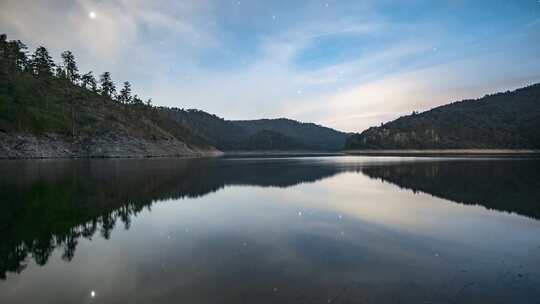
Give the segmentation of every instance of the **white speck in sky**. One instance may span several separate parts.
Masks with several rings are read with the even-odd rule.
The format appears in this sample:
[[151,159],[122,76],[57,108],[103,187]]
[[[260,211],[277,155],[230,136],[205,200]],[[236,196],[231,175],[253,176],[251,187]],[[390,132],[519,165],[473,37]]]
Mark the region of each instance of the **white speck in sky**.
[[96,293],[93,289],[90,293],[90,295],[93,299],[96,295]]
[[298,213],[298,216],[302,216],[302,212],[300,210]]
[[302,92],[301,90],[297,90],[297,94],[299,95],[303,93]]
[[88,15],[90,19],[96,19],[97,15],[94,11],[90,11]]

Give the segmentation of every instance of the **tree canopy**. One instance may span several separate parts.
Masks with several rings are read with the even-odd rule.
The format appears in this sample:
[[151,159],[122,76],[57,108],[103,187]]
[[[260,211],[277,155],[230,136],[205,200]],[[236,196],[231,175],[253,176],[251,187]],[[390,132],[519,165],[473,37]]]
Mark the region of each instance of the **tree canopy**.
[[410,115],[401,117],[378,127],[373,127],[359,134],[351,136],[347,141],[347,149],[540,149],[540,84],[535,84],[524,88],[485,96],[476,100],[466,100],[449,104],[421,113],[414,112]]

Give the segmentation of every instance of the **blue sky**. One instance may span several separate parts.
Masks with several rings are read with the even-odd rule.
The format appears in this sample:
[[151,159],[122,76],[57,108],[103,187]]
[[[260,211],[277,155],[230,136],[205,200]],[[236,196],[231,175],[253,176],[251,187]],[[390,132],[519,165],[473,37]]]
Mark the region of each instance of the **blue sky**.
[[184,108],[199,108],[229,119],[241,119],[286,117],[323,124],[345,131],[358,131],[416,110],[424,110],[459,99],[483,96],[488,93],[515,88],[540,81],[540,4],[539,0],[445,1],[375,1],[261,1],[85,0],[4,0],[0,4],[0,27],[13,39],[21,39],[33,48],[43,43],[57,57],[65,48],[74,51],[82,71],[110,71],[117,82],[131,81],[136,92],[144,97],[152,97],[156,104]]

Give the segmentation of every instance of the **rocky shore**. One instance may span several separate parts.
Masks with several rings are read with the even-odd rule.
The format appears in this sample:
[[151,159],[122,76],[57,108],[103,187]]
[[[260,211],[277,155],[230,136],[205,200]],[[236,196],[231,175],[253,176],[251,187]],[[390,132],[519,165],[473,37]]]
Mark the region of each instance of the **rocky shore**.
[[30,134],[13,134],[0,132],[0,159],[22,159],[45,158],[132,158],[155,157],[178,157],[211,156],[221,155],[220,151],[210,147],[196,147],[173,138],[165,139],[150,139],[135,137],[129,135],[112,133],[89,137],[68,137],[56,134],[49,134],[38,136]]

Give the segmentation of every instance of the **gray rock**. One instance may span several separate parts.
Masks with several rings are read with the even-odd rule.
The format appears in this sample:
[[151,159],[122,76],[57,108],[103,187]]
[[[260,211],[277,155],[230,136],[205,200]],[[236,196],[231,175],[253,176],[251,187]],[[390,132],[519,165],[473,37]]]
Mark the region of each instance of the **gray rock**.
[[0,159],[46,158],[131,158],[154,157],[215,156],[222,153],[214,148],[199,147],[187,144],[174,138],[164,139],[148,139],[131,136],[126,134],[108,133],[90,137],[68,137],[56,134],[49,134],[38,136],[30,134],[20,134],[0,133]]

